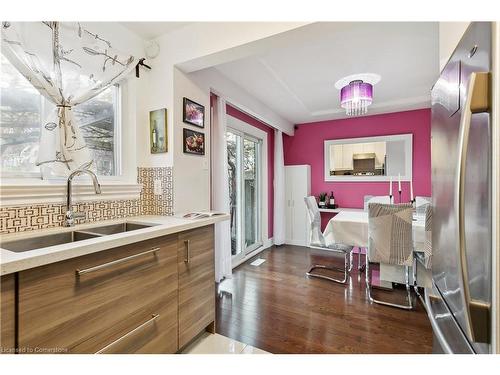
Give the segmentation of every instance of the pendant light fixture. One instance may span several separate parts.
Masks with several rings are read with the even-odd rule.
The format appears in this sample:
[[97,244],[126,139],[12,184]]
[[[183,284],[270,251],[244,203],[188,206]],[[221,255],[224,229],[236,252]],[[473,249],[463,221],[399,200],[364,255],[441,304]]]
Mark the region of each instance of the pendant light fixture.
[[365,73],[363,74],[353,75],[340,79],[335,85],[340,91],[340,106],[345,109],[347,116],[356,116],[366,114],[369,106],[373,103],[373,85],[380,81],[380,76],[372,73]]

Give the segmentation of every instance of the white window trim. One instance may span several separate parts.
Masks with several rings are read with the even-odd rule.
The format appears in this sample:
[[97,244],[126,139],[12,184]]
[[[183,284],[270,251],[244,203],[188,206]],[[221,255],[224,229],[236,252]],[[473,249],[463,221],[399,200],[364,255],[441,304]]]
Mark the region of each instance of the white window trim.
[[[99,196],[94,193],[90,179],[86,176],[77,177],[74,181],[75,188],[73,192],[76,201],[90,201],[138,199],[143,185],[137,183],[136,144],[136,100],[135,95],[136,83],[131,75],[120,82],[119,99],[117,107],[117,114],[121,119],[120,133],[121,141],[119,147],[120,151],[118,169],[120,176],[98,176],[102,192]],[[41,180],[41,174],[32,172],[21,174],[2,174],[0,185],[0,207],[20,205],[48,203],[64,203],[66,194],[66,178],[62,177]],[[126,153],[120,152],[127,149]]]
[[[66,200],[66,184],[59,184],[36,185],[1,185],[1,207],[24,205],[43,204],[49,203],[64,204]],[[73,191],[74,202],[87,201],[103,201],[133,199],[138,199],[142,188],[141,184],[101,184],[101,194],[95,194],[93,186],[89,184],[75,183]]]

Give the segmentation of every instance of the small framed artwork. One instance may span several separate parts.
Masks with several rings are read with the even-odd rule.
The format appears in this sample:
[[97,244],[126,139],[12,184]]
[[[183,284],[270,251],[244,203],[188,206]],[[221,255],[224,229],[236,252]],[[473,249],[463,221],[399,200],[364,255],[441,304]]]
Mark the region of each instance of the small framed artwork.
[[204,116],[205,110],[204,106],[193,101],[185,97],[183,99],[183,122],[200,127],[200,128],[204,128]]
[[168,151],[168,144],[167,121],[167,109],[162,109],[157,110],[153,111],[150,111],[149,115],[150,129],[150,151],[152,154],[159,153],[164,153]]
[[183,152],[186,153],[198,155],[205,155],[205,137],[204,133],[199,132],[184,128],[183,131],[183,138],[184,142],[183,147]]

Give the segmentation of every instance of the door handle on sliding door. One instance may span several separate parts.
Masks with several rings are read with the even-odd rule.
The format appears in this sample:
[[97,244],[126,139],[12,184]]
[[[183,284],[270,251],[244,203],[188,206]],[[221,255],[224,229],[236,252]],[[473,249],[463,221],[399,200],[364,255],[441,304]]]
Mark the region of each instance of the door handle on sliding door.
[[490,304],[485,302],[472,300],[470,294],[466,248],[465,225],[465,190],[466,168],[467,152],[472,115],[475,113],[489,112],[490,108],[490,91],[489,87],[490,77],[488,72],[477,72],[470,75],[465,104],[460,122],[458,145],[458,154],[457,177],[455,193],[455,206],[457,215],[458,243],[458,269],[462,286],[465,318],[467,327],[463,327],[467,330],[467,336],[474,341],[479,342],[489,342],[489,328]]

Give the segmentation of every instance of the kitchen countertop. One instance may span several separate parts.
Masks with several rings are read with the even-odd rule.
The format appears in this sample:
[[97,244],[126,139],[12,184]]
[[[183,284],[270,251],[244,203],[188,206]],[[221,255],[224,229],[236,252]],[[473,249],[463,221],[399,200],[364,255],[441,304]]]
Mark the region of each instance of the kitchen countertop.
[[138,224],[152,224],[153,226],[132,231],[114,234],[32,250],[21,252],[15,252],[0,248],[0,275],[4,275],[93,253],[125,245],[200,227],[212,224],[229,219],[229,213],[208,218],[198,219],[185,219],[180,216],[158,216],[146,215],[114,220],[108,220],[76,225],[72,227],[61,227],[2,235],[2,243],[28,238],[66,232],[87,230],[91,228],[127,222]]

